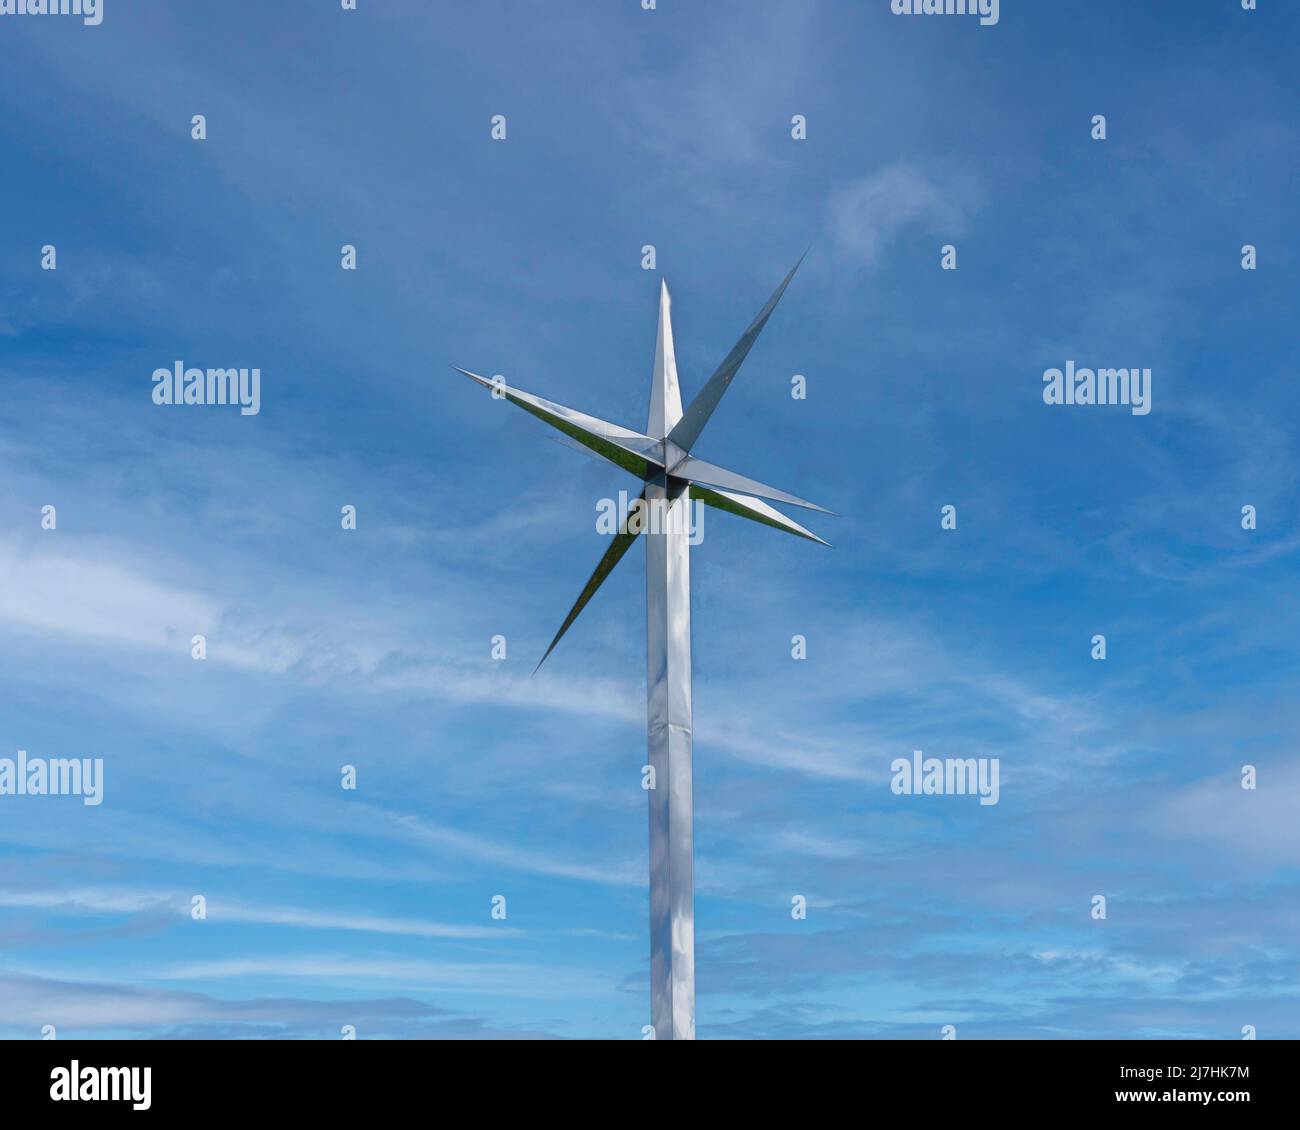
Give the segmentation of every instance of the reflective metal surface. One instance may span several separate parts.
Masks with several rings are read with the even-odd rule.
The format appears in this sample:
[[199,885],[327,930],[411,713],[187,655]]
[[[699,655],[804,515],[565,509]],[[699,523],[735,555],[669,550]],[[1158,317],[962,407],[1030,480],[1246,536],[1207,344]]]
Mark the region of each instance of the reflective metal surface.
[[[829,544],[768,504],[765,498],[829,513],[817,505],[696,458],[688,454],[797,271],[796,264],[686,411],[682,410],[671,318],[671,296],[662,282],[647,433],[632,431],[464,370],[460,372],[539,418],[580,444],[644,480],[643,502],[664,508],[663,519],[645,528],[647,599],[647,710],[648,762],[654,769],[654,787],[648,791],[649,814],[651,1022],[657,1039],[693,1039],[695,1035],[693,861],[693,749],[692,730],[689,527],[684,511],[693,497],[713,507],[822,544]],[[538,665],[544,662],[639,535],[631,513],[603,555]]]
[[826,509],[787,493],[691,456],[687,456],[671,467],[670,473],[694,483],[761,497],[830,514]]
[[519,390],[455,366],[458,371],[488,389],[495,389],[501,397],[519,406],[594,451],[642,478],[663,468],[661,443],[647,436]]
[[698,499],[707,505],[793,534],[829,546],[830,544],[763,501],[732,492],[707,488],[693,483],[690,487],[690,494],[693,499]]
[[802,255],[763,308],[670,432],[672,441],[685,451],[689,451],[696,441],[771,315],[803,260]]
[[[668,532],[646,533],[648,763],[654,770],[654,787],[649,792],[650,924],[650,970],[651,1020],[657,1039],[693,1039],[695,1035],[694,959],[692,729],[689,546],[684,522],[666,524]],[[668,502],[670,485],[648,484],[647,499]],[[669,505],[683,508],[689,505],[689,492],[684,490]]]
[[671,317],[671,297],[665,280],[661,280],[656,346],[652,376],[651,397],[647,435],[661,441],[682,416],[682,409],[675,356],[675,348]]
[[[550,644],[534,671],[540,668],[580,613],[635,540],[637,534],[628,529],[633,516],[631,511],[623,522],[618,533],[614,538]],[[645,498],[644,491],[641,498]]]
[[[685,521],[668,521],[646,534],[648,763],[654,772],[654,786],[649,792],[650,928],[650,975],[651,1019],[656,1039],[693,1039],[695,1035],[694,968],[692,731],[689,551]],[[647,432],[654,438],[666,437],[682,415],[671,321],[671,299],[666,283],[661,283],[659,321]],[[645,495],[650,505],[683,510],[689,505],[689,492],[661,475],[647,483]]]

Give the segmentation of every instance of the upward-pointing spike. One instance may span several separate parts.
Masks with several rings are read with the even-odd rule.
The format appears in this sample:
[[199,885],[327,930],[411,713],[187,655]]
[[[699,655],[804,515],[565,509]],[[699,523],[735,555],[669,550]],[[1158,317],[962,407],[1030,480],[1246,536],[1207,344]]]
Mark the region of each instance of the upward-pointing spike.
[[690,451],[767,322],[806,255],[805,250],[777,289],[703,388],[668,434],[667,438],[684,451]]
[[671,317],[671,296],[665,279],[661,281],[658,323],[647,434],[656,439],[663,439],[683,415],[675,356],[675,349]]

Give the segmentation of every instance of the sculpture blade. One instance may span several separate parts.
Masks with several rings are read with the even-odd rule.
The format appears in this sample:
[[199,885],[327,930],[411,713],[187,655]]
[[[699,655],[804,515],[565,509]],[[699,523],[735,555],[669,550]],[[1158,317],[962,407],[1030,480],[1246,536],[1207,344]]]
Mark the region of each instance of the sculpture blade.
[[652,438],[664,438],[683,416],[675,357],[675,349],[671,318],[671,297],[665,280],[661,280],[658,327],[652,381],[651,401],[647,431]]
[[732,492],[712,489],[693,483],[690,488],[690,496],[698,499],[707,505],[724,511],[818,543],[830,547],[829,543],[761,500]]
[[639,534],[628,531],[628,520],[633,516],[630,508],[629,514],[599,562],[534,671],[535,675],[596,592],[626,553]]
[[668,434],[668,439],[687,452],[696,441],[767,322],[803,260],[802,255],[777,289],[703,388]]
[[688,456],[672,467],[670,473],[674,477],[683,478],[695,484],[757,496],[829,514],[833,513],[820,506],[759,482],[696,458]]
[[456,366],[451,367],[487,389],[499,389],[503,397],[610,461],[643,479],[663,466],[658,442],[643,434],[516,389]]

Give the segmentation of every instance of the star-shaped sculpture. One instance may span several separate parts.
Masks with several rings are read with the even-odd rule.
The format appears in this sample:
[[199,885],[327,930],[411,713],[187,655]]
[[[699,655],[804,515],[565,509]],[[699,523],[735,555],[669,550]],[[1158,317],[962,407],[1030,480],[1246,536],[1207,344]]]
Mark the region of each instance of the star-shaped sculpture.
[[828,513],[824,508],[693,456],[693,447],[798,269],[796,264],[686,410],[682,411],[671,319],[671,299],[666,282],[661,282],[658,327],[648,422],[645,433],[616,425],[457,367],[458,371],[642,480],[641,506],[660,509],[661,520],[644,523],[644,510],[634,510],[621,526],[537,666],[543,663],[639,535],[645,537],[647,548],[647,711],[649,759],[651,950],[651,1017],[655,1038],[694,1038],[693,831],[689,552],[685,509],[693,498],[713,507],[825,545],[825,541],[770,505],[769,500]]

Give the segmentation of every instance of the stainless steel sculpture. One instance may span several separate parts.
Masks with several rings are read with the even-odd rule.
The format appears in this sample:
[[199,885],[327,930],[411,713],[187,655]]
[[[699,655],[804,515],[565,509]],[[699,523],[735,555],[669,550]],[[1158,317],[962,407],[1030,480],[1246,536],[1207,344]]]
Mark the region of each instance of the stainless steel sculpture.
[[643,480],[643,493],[595,569],[538,665],[543,663],[639,534],[645,537],[647,550],[647,712],[649,763],[655,786],[649,790],[651,1020],[656,1039],[693,1039],[695,1035],[693,894],[692,727],[689,551],[686,509],[692,496],[711,506],[823,544],[827,543],[762,500],[768,499],[829,513],[821,507],[694,457],[691,450],[799,267],[797,263],[684,413],[681,404],[671,319],[671,300],[666,282],[662,283],[649,417],[646,433],[626,429],[459,368],[460,372]]

